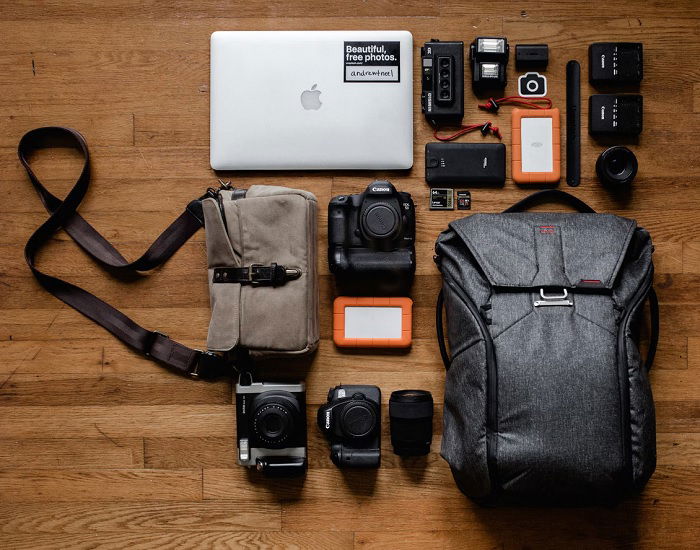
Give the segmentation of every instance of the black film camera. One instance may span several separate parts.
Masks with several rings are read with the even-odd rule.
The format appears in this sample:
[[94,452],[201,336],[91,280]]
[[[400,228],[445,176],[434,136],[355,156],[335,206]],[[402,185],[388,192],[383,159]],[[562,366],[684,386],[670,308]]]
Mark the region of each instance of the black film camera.
[[460,41],[449,41],[443,42],[433,39],[421,48],[422,74],[422,91],[421,100],[422,110],[429,123],[434,126],[445,125],[460,126],[464,112],[464,63],[463,59],[464,43]]
[[361,194],[336,196],[329,203],[328,239],[329,243],[329,269],[335,274],[340,292],[347,295],[394,296],[409,295],[415,272],[415,208],[410,194],[397,191],[389,181],[375,181]]
[[305,406],[305,387],[303,383],[295,384],[257,383],[241,380],[236,386],[237,426],[237,461],[239,465],[256,468],[270,476],[291,476],[304,474],[307,466],[307,438]]
[[357,467],[376,468],[380,466],[381,418],[381,393],[379,387],[360,385],[339,385],[329,391],[327,404],[321,406],[318,411],[318,425],[321,431],[331,442],[331,459],[338,467]]

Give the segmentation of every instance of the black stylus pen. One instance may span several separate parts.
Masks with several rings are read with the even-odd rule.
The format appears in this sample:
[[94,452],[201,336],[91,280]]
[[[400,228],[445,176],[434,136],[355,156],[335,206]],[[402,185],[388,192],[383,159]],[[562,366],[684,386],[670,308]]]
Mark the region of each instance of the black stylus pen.
[[580,141],[581,128],[580,67],[579,62],[575,60],[570,60],[566,66],[566,157],[566,180],[568,185],[574,187],[580,185],[581,142]]

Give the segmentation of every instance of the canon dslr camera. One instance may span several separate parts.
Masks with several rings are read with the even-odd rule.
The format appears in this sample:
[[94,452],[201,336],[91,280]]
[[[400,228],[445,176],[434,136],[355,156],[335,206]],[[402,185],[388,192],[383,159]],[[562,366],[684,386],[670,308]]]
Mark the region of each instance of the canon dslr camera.
[[291,476],[304,474],[307,466],[307,458],[305,400],[305,384],[245,383],[239,382],[236,386],[237,428],[237,461],[239,465],[256,468],[268,475],[277,476]]
[[375,181],[361,194],[335,196],[329,203],[328,237],[329,241],[329,269],[334,273],[341,293],[349,295],[392,296],[409,295],[415,272],[415,208],[410,194],[397,191],[389,181]]
[[381,410],[381,393],[379,387],[360,385],[341,385],[329,390],[328,403],[319,408],[317,421],[321,431],[331,443],[331,459],[338,467],[360,467],[377,468],[380,464]]

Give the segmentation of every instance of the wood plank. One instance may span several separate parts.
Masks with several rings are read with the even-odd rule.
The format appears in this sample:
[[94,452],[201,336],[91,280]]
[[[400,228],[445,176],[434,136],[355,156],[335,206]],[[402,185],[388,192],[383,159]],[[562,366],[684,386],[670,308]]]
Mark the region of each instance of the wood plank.
[[68,407],[41,406],[0,407],[0,411],[4,420],[0,432],[0,437],[9,438],[49,438],[59,434],[63,437],[71,438],[109,436],[110,438],[127,437],[180,437],[199,436],[205,433],[210,436],[228,436],[234,432],[234,413],[232,405],[190,405],[185,408],[178,405],[140,406],[133,405],[115,406],[83,406],[76,405]]
[[13,548],[32,550],[36,549],[71,548],[82,550],[98,548],[157,548],[167,550],[175,550],[183,547],[197,549],[220,548],[279,548],[300,549],[307,548],[335,550],[353,549],[353,534],[346,532],[311,532],[303,533],[292,531],[281,532],[271,531],[243,532],[232,531],[215,533],[155,532],[147,534],[120,533],[100,534],[87,533],[64,535],[8,535],[3,540]]
[[84,503],[71,501],[64,503],[59,502],[43,503],[0,503],[0,531],[4,534],[24,534],[28,538],[43,533],[59,534],[64,533],[82,534],[89,533],[146,533],[162,531],[187,532],[272,531],[281,529],[281,510],[279,505],[250,503],[246,507],[229,501],[191,501],[182,503],[161,501],[145,502],[94,502]]
[[122,469],[117,470],[95,469],[68,470],[62,469],[2,469],[0,473],[0,486],[4,489],[0,494],[0,502],[10,503],[21,502],[75,502],[98,501],[137,501],[150,500],[183,501],[200,500],[202,495],[202,470],[164,470]]
[[0,462],[5,469],[18,468],[38,469],[42,468],[89,469],[144,468],[144,443],[142,438],[111,438],[105,435],[97,438],[68,439],[64,438],[48,439],[0,439]]

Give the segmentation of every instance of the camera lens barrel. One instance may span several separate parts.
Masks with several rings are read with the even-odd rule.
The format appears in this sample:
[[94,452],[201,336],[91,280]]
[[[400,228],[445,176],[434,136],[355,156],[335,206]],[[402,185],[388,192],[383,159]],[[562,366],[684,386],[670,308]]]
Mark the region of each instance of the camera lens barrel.
[[423,390],[402,390],[391,393],[389,404],[391,441],[395,454],[402,456],[421,456],[429,453],[432,439],[433,398],[430,392]]
[[596,164],[596,173],[601,182],[606,185],[614,187],[627,186],[633,181],[637,173],[638,167],[638,162],[636,157],[632,151],[623,146],[614,146],[605,150],[598,158]]

